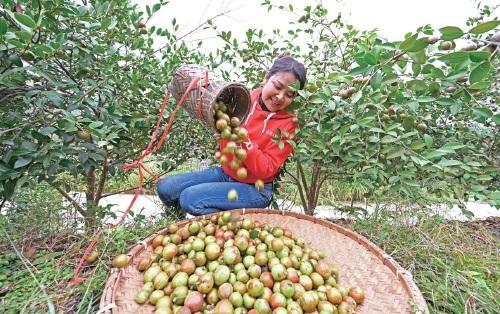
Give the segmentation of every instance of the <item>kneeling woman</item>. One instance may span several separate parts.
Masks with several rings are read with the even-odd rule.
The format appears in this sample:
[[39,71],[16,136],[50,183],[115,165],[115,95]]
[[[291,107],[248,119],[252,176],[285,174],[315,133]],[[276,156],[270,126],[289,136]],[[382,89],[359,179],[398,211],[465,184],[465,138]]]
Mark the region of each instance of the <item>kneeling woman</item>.
[[[273,180],[292,151],[292,145],[283,137],[284,146],[280,147],[276,141],[277,134],[293,136],[297,127],[294,116],[284,111],[292,102],[295,96],[295,92],[288,87],[298,81],[301,89],[305,86],[306,70],[303,64],[289,55],[277,58],[266,75],[263,87],[252,91],[250,111],[242,125],[248,132],[248,136],[241,146],[246,150],[247,156],[241,163],[247,170],[247,176],[242,179],[229,166],[229,162],[222,166],[216,166],[200,171],[170,176],[160,180],[157,186],[158,195],[164,204],[173,204],[179,202],[180,207],[187,213],[197,216],[225,210],[240,208],[263,208],[268,206],[271,200],[273,191]],[[237,192],[237,200],[228,200],[228,193],[231,189]],[[256,180],[261,180],[265,183],[263,189],[256,189],[255,185]],[[227,141],[220,139],[220,151],[224,151]]]

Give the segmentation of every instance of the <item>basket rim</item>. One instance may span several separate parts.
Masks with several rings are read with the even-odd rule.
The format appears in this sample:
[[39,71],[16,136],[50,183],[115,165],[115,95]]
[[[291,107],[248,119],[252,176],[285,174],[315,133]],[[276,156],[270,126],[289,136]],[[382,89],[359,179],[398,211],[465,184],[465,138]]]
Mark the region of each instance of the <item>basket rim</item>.
[[[353,231],[327,220],[303,214],[288,211],[265,208],[244,208],[231,210],[229,211],[236,214],[253,214],[286,215],[300,219],[304,219],[340,233],[354,240],[365,248],[370,252],[386,266],[395,275],[397,279],[402,285],[420,312],[425,313],[429,313],[428,307],[424,297],[420,290],[414,281],[410,272],[405,269],[393,258],[376,245],[363,236]],[[112,313],[108,311],[116,306],[114,302],[116,293],[122,272],[112,267],[110,276],[106,282],[100,302],[99,313]],[[157,231],[152,234],[144,240],[135,245],[128,254],[130,261],[141,253],[157,235],[168,233],[168,227]],[[174,224],[181,227],[191,222],[203,219],[218,214],[217,212],[209,215],[205,215],[179,221]]]

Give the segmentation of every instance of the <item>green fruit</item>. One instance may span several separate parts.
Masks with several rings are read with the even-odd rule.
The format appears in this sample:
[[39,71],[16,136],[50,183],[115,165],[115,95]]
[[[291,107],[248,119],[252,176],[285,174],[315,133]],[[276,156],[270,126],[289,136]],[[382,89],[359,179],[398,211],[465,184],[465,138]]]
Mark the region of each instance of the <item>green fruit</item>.
[[188,230],[191,235],[196,235],[200,230],[201,229],[201,225],[196,221],[194,222],[193,222],[188,226]]
[[264,291],[264,286],[262,282],[258,279],[254,278],[250,280],[249,280],[246,286],[247,288],[247,290],[250,296],[255,297],[261,297]]
[[159,290],[164,288],[168,283],[169,277],[165,272],[161,272],[157,274],[154,279],[153,282],[155,289]]
[[99,256],[97,251],[92,251],[86,258],[86,262],[87,264],[91,264],[95,262],[97,260],[98,256]]
[[231,273],[230,268],[225,265],[221,265],[215,270],[214,275],[214,284],[218,286],[228,281],[229,278]]
[[153,282],[153,280],[161,271],[161,270],[160,266],[151,266],[144,274],[144,282]]
[[136,296],[135,301],[135,302],[139,304],[143,304],[147,302],[149,298],[150,294],[151,293],[146,290],[140,290]]
[[185,286],[179,286],[173,290],[171,297],[174,304],[178,305],[182,305],[183,304],[185,299],[187,296],[188,292],[188,288]]
[[149,302],[154,305],[156,305],[159,299],[161,299],[165,294],[163,290],[156,290],[152,292],[149,298]]
[[248,173],[247,174],[247,169],[243,167],[240,167],[237,171],[236,175],[241,179],[245,179],[247,177]]
[[91,136],[90,133],[84,130],[79,130],[77,133],[77,137],[81,140],[89,140]]
[[234,189],[232,189],[228,191],[227,198],[230,202],[233,202],[238,200],[238,194],[236,190]]
[[113,267],[118,268],[123,268],[127,266],[128,266],[129,261],[129,257],[128,256],[124,254],[120,254],[114,258],[112,263]]

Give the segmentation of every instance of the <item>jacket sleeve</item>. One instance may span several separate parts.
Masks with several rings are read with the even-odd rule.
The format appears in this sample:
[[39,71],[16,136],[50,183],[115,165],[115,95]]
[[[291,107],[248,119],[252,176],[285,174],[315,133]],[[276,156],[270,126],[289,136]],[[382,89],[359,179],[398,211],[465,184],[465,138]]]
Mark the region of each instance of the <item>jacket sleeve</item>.
[[[249,172],[255,176],[261,178],[266,178],[273,177],[279,170],[291,153],[293,149],[291,144],[285,139],[283,139],[284,147],[281,149],[276,142],[269,139],[270,143],[263,149],[249,139],[246,143],[245,141],[247,152],[247,157],[243,163]],[[291,135],[294,129],[290,130],[287,130]]]

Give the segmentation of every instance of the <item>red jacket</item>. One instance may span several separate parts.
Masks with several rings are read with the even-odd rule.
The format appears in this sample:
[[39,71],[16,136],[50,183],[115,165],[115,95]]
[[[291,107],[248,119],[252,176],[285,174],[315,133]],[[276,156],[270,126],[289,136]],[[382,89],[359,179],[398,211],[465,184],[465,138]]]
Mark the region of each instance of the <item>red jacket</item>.
[[[272,182],[281,167],[292,152],[292,147],[288,142],[288,138],[293,138],[297,124],[293,121],[294,116],[284,111],[273,112],[263,111],[258,100],[261,93],[261,88],[254,90],[251,94],[251,102],[249,114],[241,126],[248,130],[248,139],[239,145],[247,150],[247,158],[240,164],[247,169],[247,176],[244,180],[236,176],[236,170],[231,170],[229,164],[233,158],[233,154],[225,154],[228,158],[228,162],[222,166],[224,172],[237,181],[247,183],[255,183],[256,180],[261,179],[266,183]],[[281,130],[281,137],[284,145],[281,149],[275,141],[277,129]],[[227,143],[227,140],[220,139],[220,151],[222,152]]]

